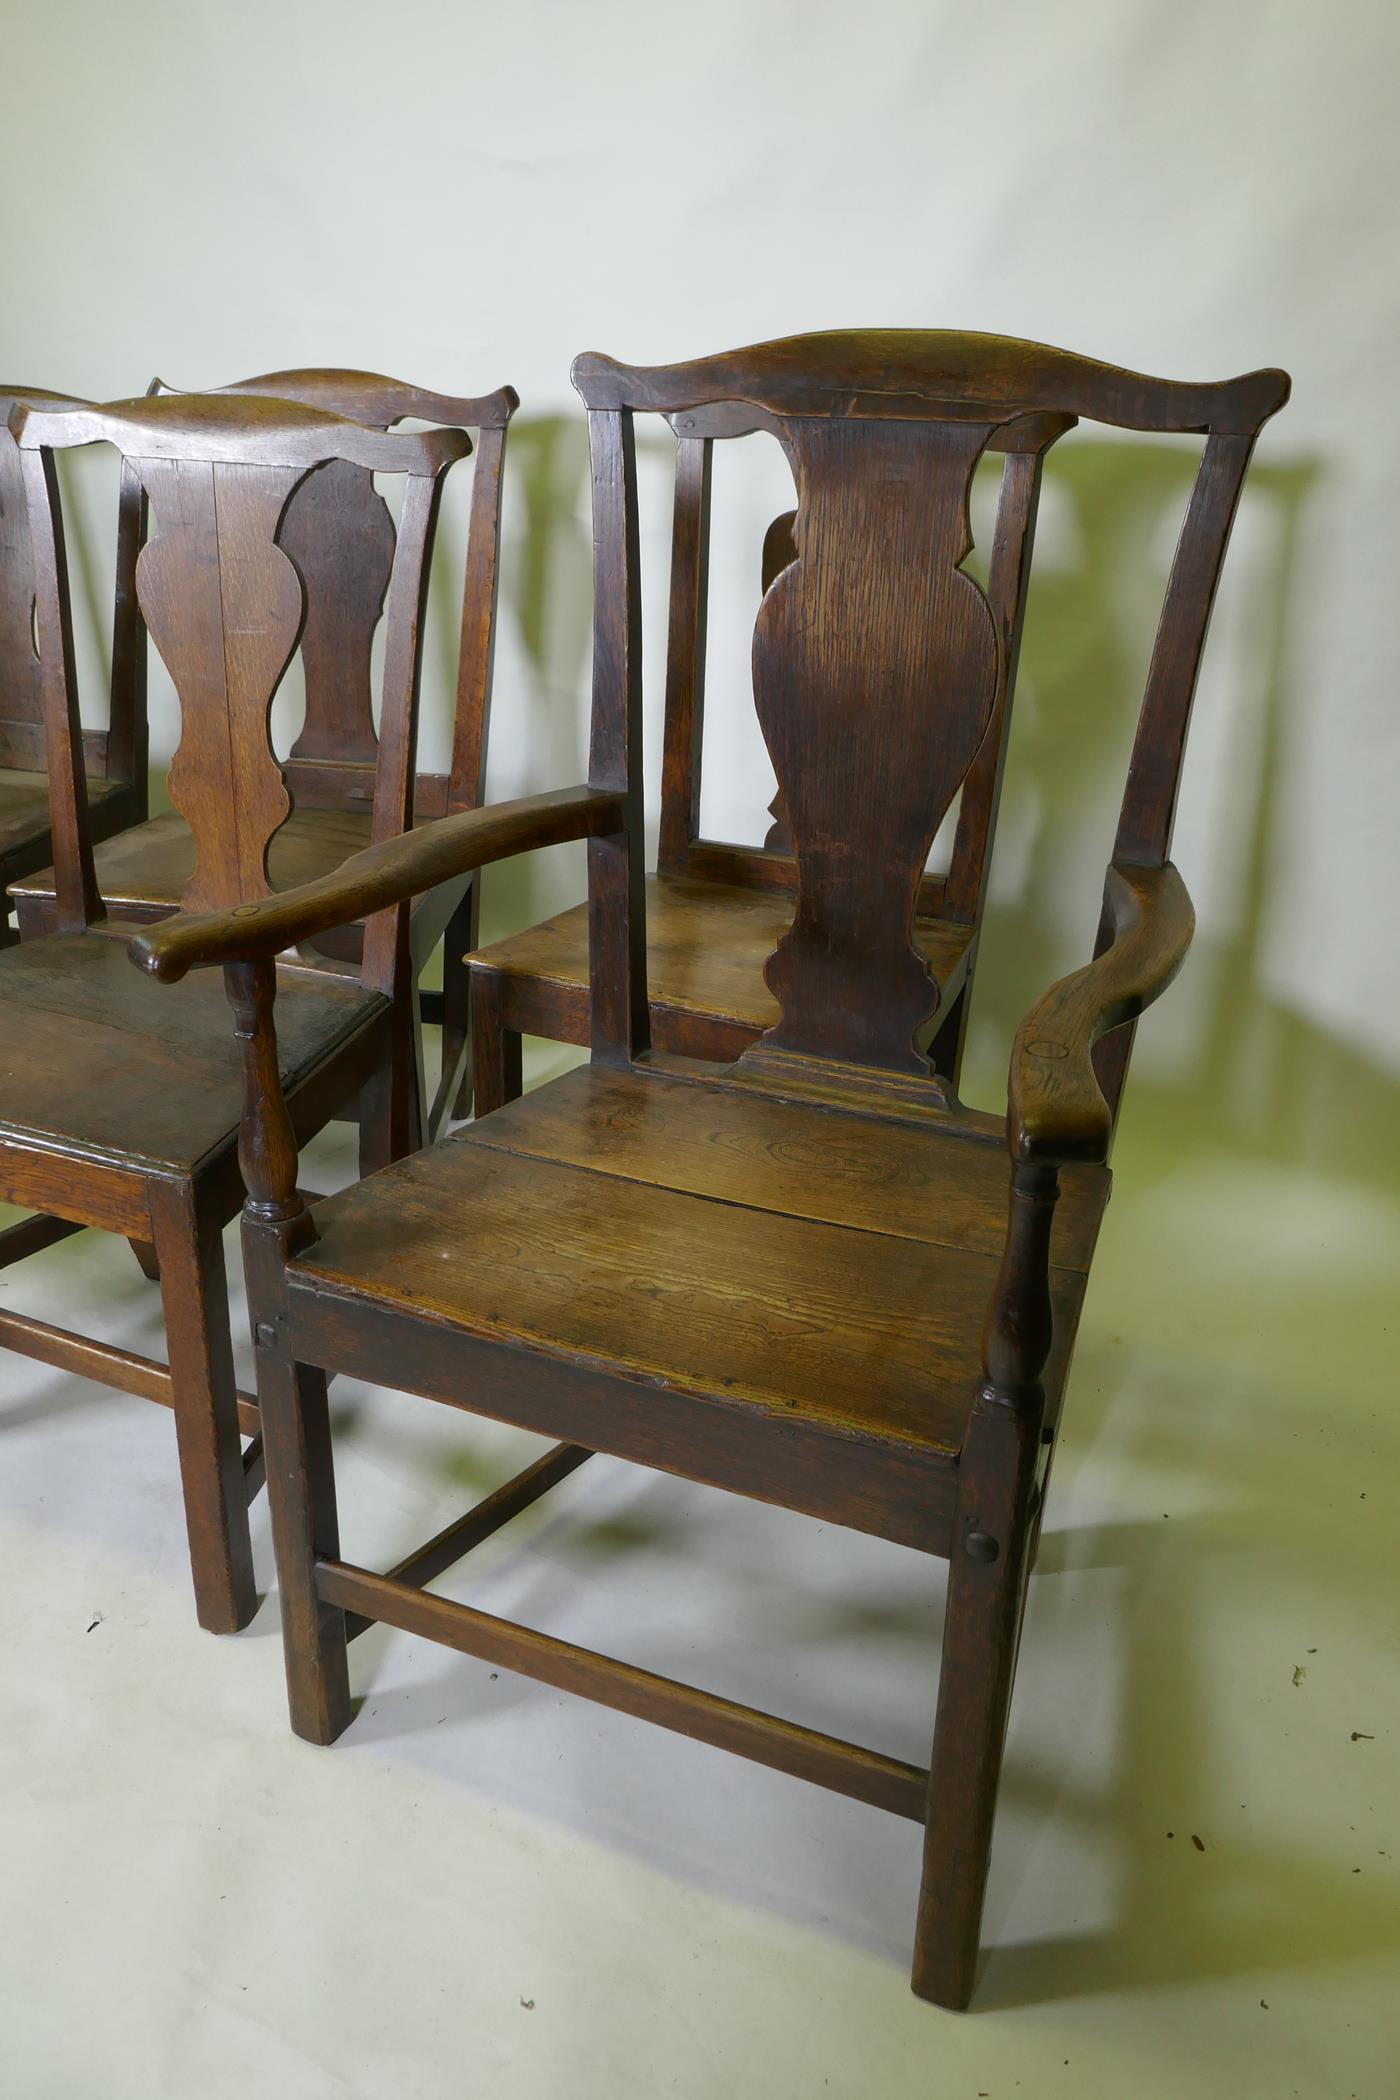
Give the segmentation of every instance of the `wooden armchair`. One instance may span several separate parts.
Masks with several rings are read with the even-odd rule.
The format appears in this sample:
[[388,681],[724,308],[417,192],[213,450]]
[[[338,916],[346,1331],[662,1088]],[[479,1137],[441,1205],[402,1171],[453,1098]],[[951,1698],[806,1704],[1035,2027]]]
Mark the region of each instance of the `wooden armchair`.
[[[14,940],[7,886],[45,867],[52,860],[39,661],[34,640],[34,578],[20,458],[8,429],[8,417],[18,404],[58,411],[86,404],[46,390],[0,386],[0,948]],[[144,637],[129,586],[143,528],[143,497],[134,476],[123,475],[119,500],[109,722],[107,728],[82,731],[92,837],[100,841],[144,820],[148,809]]]
[[[713,442],[778,429],[777,420],[756,404],[726,403],[670,416],[677,443],[658,863],[646,878],[647,968],[652,1043],[660,1049],[723,1063],[738,1057],[777,1019],[778,1005],[764,979],[763,965],[792,921],[797,873],[781,787],[769,811],[774,819],[761,849],[705,839],[700,824]],[[1073,415],[1038,413],[1016,419],[991,434],[988,449],[1005,455],[989,578],[989,596],[1001,640],[997,685],[982,742],[965,779],[948,876],[921,875],[913,938],[939,989],[938,1025],[929,1049],[937,1070],[958,1081],[1010,720],[1044,455],[1075,421]],[[479,1116],[520,1095],[522,1035],[585,1045],[590,1041],[588,906],[584,903],[469,955],[476,1109]],[[764,540],[761,573],[765,594],[794,556],[792,511],[775,518]]]
[[[369,470],[347,458],[328,462],[302,482],[288,506],[277,542],[299,571],[306,594],[306,619],[300,642],[306,701],[304,723],[283,769],[295,810],[273,842],[269,872],[274,888],[293,887],[333,868],[369,843],[378,750],[372,710],[371,656],[394,560],[396,528]],[[476,806],[483,791],[494,645],[504,449],[518,395],[509,386],[483,397],[449,397],[368,372],[310,369],[268,374],[216,390],[221,397],[283,398],[383,431],[406,419],[478,431],[463,597],[453,746],[449,773],[419,775],[412,804],[417,822]],[[451,1104],[463,1115],[471,1103],[465,956],[477,939],[477,885],[461,877],[416,901],[409,932],[416,978],[444,937],[443,991],[419,991],[420,1016],[443,1027],[442,1077],[426,1119],[434,1132]],[[128,831],[95,854],[96,880],[106,908],[124,920],[151,921],[177,909],[194,864],[194,837],[181,812],[168,811]],[[22,938],[50,929],[54,923],[55,876],[44,855],[14,889]],[[303,960],[354,974],[362,956],[363,927],[340,929]],[[156,379],[148,392],[162,398],[172,392]]]
[[[372,837],[382,842],[405,829],[411,809],[421,618],[441,474],[471,449],[466,433],[446,429],[419,436],[374,433],[312,408],[256,399],[173,397],[67,411],[17,408],[11,425],[22,466],[35,568],[45,742],[55,863],[54,931],[0,951],[0,1199],[39,1213],[0,1233],[0,1269],[87,1226],[128,1236],[160,1276],[170,1362],[165,1365],[9,1310],[0,1311],[0,1346],[173,1407],[199,1622],[217,1632],[241,1627],[255,1608],[246,1501],[263,1477],[256,1402],[235,1387],[221,1232],[244,1196],[235,1144],[243,1102],[238,1053],[221,1024],[217,986],[198,984],[178,1001],[159,1002],[135,979],[97,891],[73,663],[66,557],[53,453],[101,441],[116,446],[154,511],[155,534],[135,570],[139,608],[179,692],[183,730],[169,785],[193,841],[186,905],[238,913],[269,894],[268,851],[292,804],[267,734],[270,703],[303,626],[302,578],[275,540],[289,501],[312,471],[341,465],[405,477],[405,500],[390,589]],[[412,958],[406,912],[369,926],[358,980],[279,961],[286,1013],[278,1088],[303,1139],[355,1099],[363,1103],[362,1144],[372,1165],[394,1158],[416,1140],[418,1101],[411,1012]]]
[[[159,978],[225,962],[247,1063],[245,1258],[254,1317],[294,1729],[327,1743],[350,1723],[346,1641],[376,1619],[632,1712],[913,1819],[925,1829],[913,1988],[947,2007],[968,2002],[1021,1615],[1082,1296],[1110,1180],[1106,1164],[1134,1018],[1176,974],[1192,932],[1192,908],[1167,855],[1189,713],[1216,580],[1256,433],[1289,392],[1276,370],[1216,385],[1172,384],[997,337],[895,332],[795,338],[671,368],[639,369],[584,355],[573,373],[590,415],[596,544],[593,715],[588,786],[454,818],[360,856],[332,878],[229,916],[175,919],[136,938],[133,958]],[[1003,640],[987,597],[963,574],[971,471],[995,431],[1033,414],[1089,417],[1132,430],[1207,433],[1204,454],[1167,592],[1106,887],[1095,960],[1042,998],[1015,1038],[1006,1120],[965,1111],[918,1048],[939,992],[912,934],[928,841],[983,745],[1002,676]],[[593,1452],[609,1453],[945,1556],[951,1565],[929,1770],[657,1677],[431,1593],[423,1585]],[[633,413],[683,415],[733,401],[773,417],[797,476],[796,558],[762,601],[753,642],[757,707],[792,825],[796,915],[767,968],[778,1020],[728,1068],[650,1048],[640,806],[639,604]],[[569,835],[589,837],[592,1062],[308,1211],[297,1194],[295,1134],[277,1093],[273,957],[286,945],[463,870]],[[548,1455],[384,1576],[341,1555],[324,1375],[348,1364],[360,1375],[556,1438]]]

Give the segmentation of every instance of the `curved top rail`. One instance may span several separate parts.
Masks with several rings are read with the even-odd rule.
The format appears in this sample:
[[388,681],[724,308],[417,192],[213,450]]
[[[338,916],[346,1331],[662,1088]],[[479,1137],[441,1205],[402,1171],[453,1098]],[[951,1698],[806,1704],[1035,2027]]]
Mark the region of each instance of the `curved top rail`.
[[0,382],[0,419],[7,420],[14,406],[22,406],[65,411],[87,407],[92,405],[82,397],[72,397],[46,389]]
[[[516,389],[507,385],[480,397],[457,397],[435,392],[382,375],[353,369],[309,368],[267,373],[204,392],[224,396],[271,396],[321,409],[367,425],[386,427],[408,417],[443,424],[463,424],[475,428],[505,428],[520,404]],[[154,383],[169,392],[166,381]]]
[[780,339],[685,363],[652,367],[625,365],[600,353],[584,352],[573,361],[572,381],[590,410],[637,408],[669,414],[735,400],[783,417],[849,417],[900,420],[1003,421],[1012,416],[1049,411],[1142,431],[1252,434],[1287,400],[1291,382],[1284,372],[1269,368],[1221,382],[1201,384],[1152,378],[1048,346],[995,335],[947,331],[873,330],[824,332]]
[[466,432],[450,427],[409,434],[378,432],[314,407],[261,396],[165,395],[60,411],[19,405],[11,412],[10,429],[21,449],[61,449],[101,442],[113,443],[126,457],[307,468],[332,459],[345,459],[375,471],[431,475],[472,451]]

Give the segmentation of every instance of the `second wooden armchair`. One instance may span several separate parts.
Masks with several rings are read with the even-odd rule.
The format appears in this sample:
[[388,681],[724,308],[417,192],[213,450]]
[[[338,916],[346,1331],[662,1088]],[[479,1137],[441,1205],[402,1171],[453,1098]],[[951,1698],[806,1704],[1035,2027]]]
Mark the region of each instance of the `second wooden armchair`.
[[[87,1226],[124,1235],[153,1256],[161,1281],[168,1365],[8,1308],[0,1309],[0,1347],[173,1407],[198,1618],[211,1631],[235,1630],[256,1608],[246,1500],[263,1477],[257,1404],[236,1387],[221,1232],[243,1199],[235,1146],[242,1097],[239,1058],[199,986],[161,1008],[133,977],[97,890],[78,710],[66,561],[54,452],[97,442],[113,445],[150,499],[156,527],[135,574],[140,607],[179,694],[182,732],[169,783],[192,840],[185,903],[241,911],[268,892],[268,853],[291,804],[267,731],[271,702],[302,628],[301,576],[275,538],[288,503],[309,474],[342,463],[404,478],[405,499],[390,588],[372,836],[381,841],[403,831],[411,808],[422,611],[441,475],[471,449],[464,431],[385,435],[285,401],[174,397],[60,411],[34,407],[14,415],[34,554],[45,741],[56,861],[53,930],[0,951],[0,1199],[37,1213],[0,1232],[0,1270]],[[368,927],[357,978],[279,962],[288,1022],[277,1083],[304,1138],[358,1100],[369,1161],[383,1164],[416,1142],[418,1099],[411,1016],[411,953],[404,916]]]
[[[305,716],[283,771],[295,808],[272,842],[269,870],[274,888],[289,888],[327,871],[369,843],[377,757],[372,698],[372,654],[394,560],[395,526],[371,471],[348,458],[323,463],[295,490],[277,540],[302,577],[307,609],[299,644],[305,687]],[[447,774],[419,774],[412,807],[418,822],[477,805],[483,793],[494,651],[503,468],[508,427],[519,398],[508,385],[481,397],[452,397],[370,372],[301,368],[268,374],[215,390],[212,397],[287,400],[382,431],[408,419],[478,432],[462,598],[451,762]],[[465,953],[476,941],[478,884],[465,876],[415,901],[409,935],[416,978],[443,940],[443,991],[419,993],[419,1012],[443,1027],[442,1075],[424,1121],[434,1132],[449,1109],[466,1114],[471,1094]],[[95,853],[96,884],[108,911],[126,921],[154,920],[177,909],[194,866],[194,834],[181,812],[172,809],[123,832]],[[34,858],[12,887],[22,937],[52,930],[57,877]],[[129,470],[122,489],[134,491],[140,521],[127,534],[119,578],[119,605],[129,605],[144,647],[134,588],[137,544],[144,533],[145,497]],[[363,927],[337,929],[303,959],[354,974],[363,953]],[[144,688],[140,710],[142,794],[145,789]],[[157,380],[149,391],[156,398],[197,398],[173,394]]]
[[[231,915],[172,920],[137,937],[133,959],[162,979],[224,962],[247,1063],[245,1260],[254,1317],[293,1728],[327,1744],[352,1721],[346,1641],[375,1619],[669,1726],[914,1820],[924,1833],[912,1984],[946,2007],[969,2002],[1022,1611],[1080,1308],[1110,1180],[1106,1164],[1134,1018],[1172,981],[1192,937],[1193,911],[1168,852],[1191,703],[1216,581],[1257,432],[1289,392],[1276,370],[1210,386],[1167,383],[1005,338],[893,332],[796,338],[676,367],[632,368],[587,355],[574,366],[591,425],[595,532],[594,697],[588,786],[455,818],[361,856],[330,879]],[[1096,958],[1037,1002],[1014,1041],[1006,1119],[964,1111],[919,1050],[939,992],[913,937],[921,872],[936,826],[981,749],[1002,678],[1003,640],[987,597],[963,572],[971,472],[995,432],[1038,414],[1089,416],[1127,430],[1206,433],[1204,452],[1167,591],[1104,893]],[[426,1592],[432,1577],[595,1452],[653,1466],[947,1558],[947,1605],[928,1768],[841,1740]],[[767,965],[779,1018],[731,1067],[703,1066],[649,1047],[640,790],[640,637],[634,412],[682,415],[728,403],[773,417],[797,477],[796,556],[763,599],[754,636],[755,698],[790,823],[798,882],[794,922]],[[468,868],[571,835],[589,838],[592,1062],[308,1211],[296,1192],[296,1136],[278,1093],[273,957],[285,946]],[[339,1369],[543,1433],[554,1448],[484,1504],[381,1576],[344,1554],[339,1536],[325,1372]]]

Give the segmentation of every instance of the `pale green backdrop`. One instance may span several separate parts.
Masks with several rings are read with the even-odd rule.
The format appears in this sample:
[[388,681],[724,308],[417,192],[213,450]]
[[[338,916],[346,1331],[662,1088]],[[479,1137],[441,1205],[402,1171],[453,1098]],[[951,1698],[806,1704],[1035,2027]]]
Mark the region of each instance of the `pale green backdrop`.
[[[1275,362],[1293,373],[1294,400],[1263,436],[1216,614],[1175,850],[1201,915],[1194,959],[1140,1039],[1102,1260],[1086,1313],[1055,1532],[1047,1540],[1008,1775],[984,2015],[950,2024],[905,1998],[899,1930],[789,1913],[762,1878],[674,1863],[654,1809],[658,1922],[605,1987],[583,1988],[617,1932],[589,1933],[588,1887],[649,1918],[654,1895],[613,1832],[572,1881],[579,1937],[541,1923],[542,1887],[573,1873],[536,1833],[499,1868],[509,1975],[568,1973],[572,2021],[554,2028],[462,1975],[455,1920],[489,1970],[468,1873],[428,1904],[424,1971],[345,1954],[370,2050],[313,1955],[309,1997],[257,1980],[264,1951],[305,1945],[263,1914],[249,1866],[236,1974],[207,1935],[206,1881],[189,1944],[148,1965],[60,1815],[34,1823],[32,1770],[19,1781],[29,1952],[11,2019],[28,2067],[15,2093],[64,2096],[103,2089],[113,2094],[224,2094],[230,2061],[269,2094],[358,2093],[370,2058],[404,2094],[996,2094],[1392,2096],[1396,1798],[1395,1301],[1400,1235],[1400,824],[1398,11],[1380,0],[1092,0],[588,5],[44,0],[7,15],[0,153],[0,377],[104,398],[315,362],[363,365],[453,391],[515,383],[491,783],[497,796],[576,779],[585,743],[588,566],[586,453],[567,365],[582,347],[658,361],[829,325],[953,326],[1028,335],[1175,378],[1216,378]],[[1045,981],[1087,956],[1157,598],[1189,481],[1189,451],[1084,430],[1052,455],[968,1073],[971,1098],[996,1103],[1014,1020]],[[707,818],[716,832],[755,837],[772,787],[745,683],[760,534],[787,486],[762,438],[719,462]],[[111,469],[84,459],[69,480],[92,549],[77,577],[91,713],[97,718]],[[658,434],[642,448],[652,772],[656,773],[670,460]],[[487,917],[500,928],[580,894],[576,855],[492,878]],[[442,754],[453,616],[444,596],[433,630],[424,742]],[[435,1812],[474,1857],[482,1803],[439,1780]],[[58,1543],[21,1520],[11,1555],[15,1582],[59,1565]],[[437,1842],[378,1803],[405,1861],[430,1872]],[[335,1932],[347,1933],[357,1886],[317,1856]],[[248,1697],[280,1745],[273,1656]],[[446,514],[438,581],[461,556],[462,489]],[[332,1782],[291,1764],[309,1830]],[[408,1888],[373,1933],[413,1949]],[[154,744],[168,758],[176,710],[156,681]],[[232,1668],[206,1643],[210,1687]]]

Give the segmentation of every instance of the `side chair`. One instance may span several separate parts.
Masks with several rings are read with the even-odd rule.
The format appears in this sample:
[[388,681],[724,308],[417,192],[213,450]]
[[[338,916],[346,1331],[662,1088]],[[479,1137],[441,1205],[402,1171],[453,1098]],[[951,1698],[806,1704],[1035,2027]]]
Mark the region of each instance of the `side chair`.
[[[307,600],[300,646],[306,700],[303,725],[283,767],[295,811],[274,840],[269,867],[273,887],[292,887],[329,870],[369,843],[377,748],[372,708],[372,653],[394,559],[395,524],[369,470],[349,459],[328,462],[301,482],[288,507],[277,543],[299,570]],[[220,396],[281,398],[382,430],[408,419],[478,432],[461,611],[453,743],[448,774],[419,774],[413,795],[416,822],[476,806],[482,797],[492,681],[505,443],[519,396],[508,385],[482,397],[450,397],[376,374],[332,368],[276,372],[214,390]],[[449,1110],[465,1115],[471,1099],[465,954],[477,939],[477,884],[466,876],[415,901],[410,933],[416,978],[443,940],[443,991],[418,990],[420,1017],[443,1026],[442,1078],[425,1120],[434,1133]],[[194,863],[194,836],[180,811],[167,811],[128,831],[95,854],[96,878],[106,909],[126,921],[151,921],[177,909]],[[23,938],[54,924],[55,876],[42,862],[14,890]],[[361,960],[364,928],[340,929],[302,959],[354,975]],[[148,391],[161,398],[173,391],[156,379]]]
[[[306,603],[300,572],[276,542],[290,500],[308,475],[329,465],[404,477],[405,495],[390,587],[371,838],[380,843],[405,830],[411,816],[422,613],[441,476],[471,449],[464,431],[379,434],[310,407],[254,398],[166,397],[69,410],[17,407],[10,424],[23,470],[34,565],[55,874],[54,931],[0,951],[0,1199],[39,1213],[0,1233],[0,1268],[89,1226],[121,1234],[154,1251],[170,1357],[166,1365],[8,1309],[0,1310],[0,1346],[173,1408],[198,1619],[214,1632],[240,1628],[256,1608],[247,1506],[263,1475],[257,1403],[235,1385],[221,1230],[244,1197],[236,1145],[243,1098],[238,1051],[219,1022],[217,986],[197,984],[175,1002],[156,1001],[134,977],[97,889],[74,669],[67,564],[54,453],[99,441],[115,446],[151,504],[155,529],[134,573],[140,612],[180,696],[182,733],[168,785],[193,839],[185,906],[238,913],[269,894],[269,847],[293,806],[267,732],[272,698],[301,632]],[[370,923],[358,979],[279,960],[286,1014],[277,1087],[303,1140],[358,1097],[372,1165],[397,1157],[418,1138],[411,951],[406,911]]]
[[[7,426],[10,413],[17,403],[56,411],[86,405],[69,396],[40,389],[0,385],[0,948],[19,937],[10,924],[9,886],[45,867],[52,860],[39,659],[35,645],[34,611],[35,589],[21,463]],[[134,476],[123,474],[119,498],[109,720],[107,728],[82,730],[92,836],[99,841],[144,821],[148,810],[144,629],[136,616],[129,583],[144,526],[143,496]]]
[[[246,1064],[245,1238],[294,1730],[327,1744],[351,1723],[347,1641],[376,1620],[650,1719],[914,1820],[924,1831],[912,1987],[945,2007],[969,2002],[1022,1610],[1080,1307],[1110,1180],[1107,1162],[1135,1019],[1181,968],[1194,913],[1168,852],[1192,698],[1217,578],[1256,435],[1290,389],[1278,370],[1205,386],[1157,380],[1035,344],[979,335],[893,331],[808,335],[661,369],[580,356],[572,376],[590,414],[595,538],[593,711],[588,785],[454,817],[361,855],[332,877],[232,913],[174,919],[135,938],[133,960],[160,979],[224,963]],[[1003,637],[989,599],[966,574],[969,481],[980,453],[1009,423],[1036,415],[1077,416],[1136,431],[1205,434],[1203,455],[1168,584],[1104,892],[1095,958],[1037,1001],[1014,1038],[1006,1118],[967,1111],[918,1045],[938,1015],[939,988],[913,934],[928,843],[982,748],[1002,677]],[[452,1561],[595,1452],[614,1455],[947,1558],[947,1606],[928,1769],[757,1711],[426,1591]],[[763,599],[753,636],[754,696],[790,824],[797,885],[793,922],[766,967],[778,1019],[729,1066],[705,1065],[649,1046],[642,848],[639,569],[633,417],[683,416],[729,403],[774,419],[797,480],[796,555]],[[296,1132],[279,1093],[274,959],[284,947],[465,870],[571,835],[589,838],[592,1061],[308,1210],[296,1191]],[[338,1532],[325,1376],[352,1364],[357,1375],[553,1438],[547,1455],[386,1575],[344,1556]]]
[[[762,966],[792,921],[797,878],[782,788],[771,805],[772,824],[760,849],[704,838],[700,820],[714,442],[767,430],[781,438],[776,419],[754,403],[688,409],[668,419],[677,438],[657,869],[646,876],[647,970],[652,1042],[659,1049],[718,1062],[733,1061],[777,1020],[778,1005],[764,979]],[[948,873],[921,875],[913,937],[939,988],[938,1026],[929,1047],[936,1069],[957,1085],[1007,744],[1044,457],[1075,420],[1072,415],[1039,413],[1015,419],[993,433],[987,449],[1005,455],[987,591],[1000,636],[997,687],[982,742],[964,783]],[[590,1040],[588,905],[584,903],[469,954],[476,1114],[482,1116],[521,1093],[523,1035],[587,1046]],[[765,594],[794,556],[792,511],[774,518],[763,543],[761,577]]]

